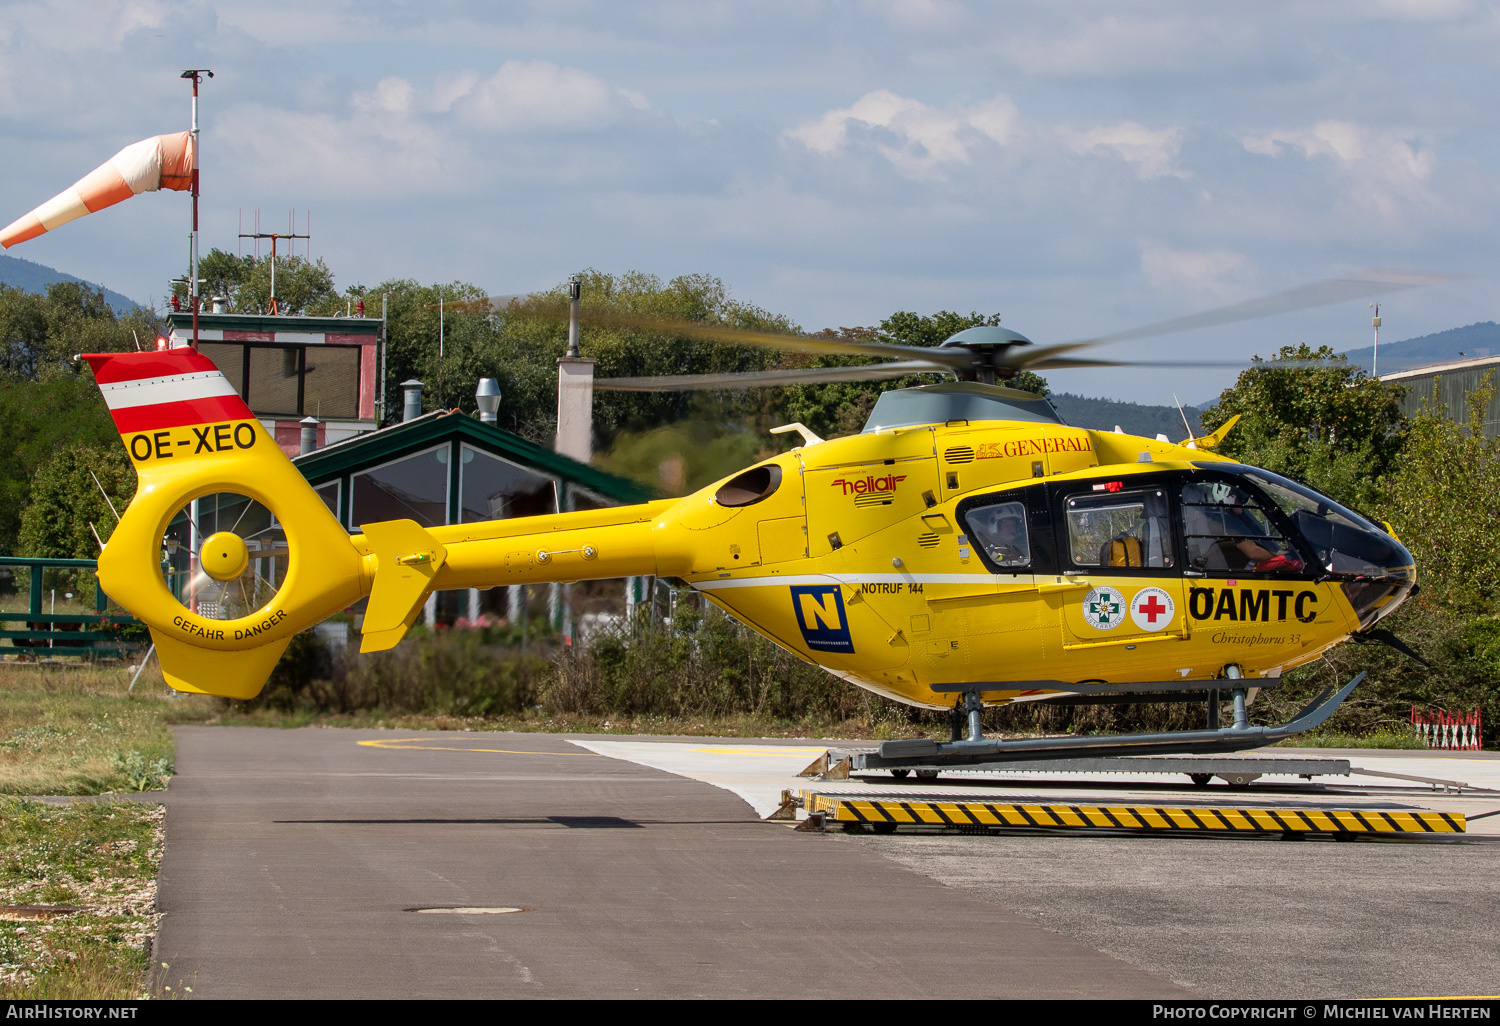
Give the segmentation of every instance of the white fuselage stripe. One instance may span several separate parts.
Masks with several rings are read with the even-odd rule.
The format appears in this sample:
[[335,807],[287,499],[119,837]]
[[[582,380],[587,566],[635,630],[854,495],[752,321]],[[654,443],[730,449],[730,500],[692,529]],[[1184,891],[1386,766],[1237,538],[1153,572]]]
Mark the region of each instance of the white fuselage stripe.
[[987,574],[835,574],[770,576],[697,581],[688,583],[698,590],[708,591],[752,587],[767,587],[791,585],[814,585],[832,582],[853,585],[870,583],[893,584],[968,584],[981,585],[1014,580]]
[[109,409],[114,410],[224,396],[233,396],[238,394],[221,372],[213,371],[109,383],[99,385]]

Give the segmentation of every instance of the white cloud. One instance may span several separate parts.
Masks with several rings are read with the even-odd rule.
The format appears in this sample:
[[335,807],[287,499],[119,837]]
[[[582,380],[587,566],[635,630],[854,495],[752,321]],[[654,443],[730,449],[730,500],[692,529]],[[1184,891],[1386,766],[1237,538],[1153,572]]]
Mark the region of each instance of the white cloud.
[[875,148],[909,178],[932,177],[942,165],[968,164],[973,147],[985,139],[1004,146],[1013,139],[1020,116],[1013,102],[1002,94],[974,105],[937,108],[883,89],[867,93],[849,107],[831,110],[788,131],[785,135],[820,155],[830,156],[850,146],[858,135],[869,134],[875,141]]
[[464,152],[432,125],[407,116],[410,94],[403,81],[387,79],[388,87],[359,97],[350,116],[341,118],[326,114],[291,111],[260,104],[241,104],[222,112],[205,142],[205,152],[227,155],[240,189],[252,196],[269,188],[293,190],[296,195],[312,198],[393,196],[452,192],[456,186],[455,172]]
[[1374,0],[1372,7],[1375,13],[1395,19],[1419,21],[1455,19],[1474,12],[1475,6],[1472,0]]
[[1294,151],[1309,159],[1327,158],[1348,185],[1348,195],[1359,205],[1387,214],[1414,202],[1429,203],[1434,200],[1426,184],[1435,169],[1435,158],[1431,149],[1421,149],[1398,133],[1373,129],[1346,121],[1326,120],[1308,127],[1277,131],[1241,140],[1245,149],[1253,154],[1275,157]]
[[615,88],[601,79],[578,68],[562,67],[547,61],[512,61],[505,62],[495,73],[452,101],[453,113],[471,125],[499,130],[562,131],[600,127],[620,120],[629,113],[649,109],[649,102],[640,94]]
[[366,93],[355,93],[351,102],[356,109],[381,112],[402,116],[408,114],[412,106],[413,90],[412,84],[403,78],[392,76],[381,80],[373,91]]
[[1022,71],[1040,77],[1108,77],[1139,74],[1154,74],[1201,65],[1211,53],[1233,60],[1243,56],[1247,43],[1244,26],[1232,26],[1227,19],[1200,16],[1196,11],[1188,17],[1157,19],[1124,18],[1111,14],[1102,17],[1080,18],[1059,34],[1034,31],[1009,32],[998,46],[999,51]]
[[1165,292],[1178,293],[1185,291],[1205,294],[1220,302],[1236,297],[1249,263],[1243,255],[1226,249],[1196,250],[1175,249],[1158,241],[1143,238],[1139,241],[1141,271],[1152,285]]
[[1063,129],[1061,133],[1066,143],[1074,152],[1082,154],[1109,150],[1121,159],[1134,166],[1138,177],[1143,180],[1165,177],[1189,178],[1189,174],[1172,166],[1181,149],[1182,131],[1177,128],[1150,129],[1134,121],[1127,121],[1116,124],[1101,126],[1081,131]]

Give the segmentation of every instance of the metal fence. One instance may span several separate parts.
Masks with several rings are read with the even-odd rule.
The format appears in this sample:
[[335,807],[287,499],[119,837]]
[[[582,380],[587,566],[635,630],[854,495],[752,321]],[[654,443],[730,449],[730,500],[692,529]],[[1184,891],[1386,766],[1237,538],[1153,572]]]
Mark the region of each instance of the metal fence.
[[[0,655],[22,658],[81,657],[122,657],[149,642],[143,624],[112,602],[97,584],[95,560],[34,558],[0,556]],[[57,612],[60,599],[63,611]]]

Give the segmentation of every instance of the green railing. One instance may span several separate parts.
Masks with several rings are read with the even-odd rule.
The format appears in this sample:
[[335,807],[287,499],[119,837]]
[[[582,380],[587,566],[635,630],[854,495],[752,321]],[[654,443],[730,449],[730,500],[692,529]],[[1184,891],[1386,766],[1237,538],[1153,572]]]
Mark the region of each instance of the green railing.
[[[0,655],[41,658],[74,656],[121,657],[149,641],[142,630],[138,638],[122,637],[122,630],[144,625],[108,599],[95,578],[96,560],[33,558],[0,556],[0,643]],[[62,597],[64,612],[57,612],[58,597]],[[92,604],[93,612],[77,611]],[[18,623],[23,629],[10,629]]]

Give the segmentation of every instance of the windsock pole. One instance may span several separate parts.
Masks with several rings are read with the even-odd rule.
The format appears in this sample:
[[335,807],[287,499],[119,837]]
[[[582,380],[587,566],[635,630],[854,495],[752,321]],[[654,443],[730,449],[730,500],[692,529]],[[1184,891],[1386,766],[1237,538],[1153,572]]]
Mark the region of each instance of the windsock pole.
[[183,72],[181,77],[192,81],[191,124],[190,132],[193,142],[193,164],[191,170],[191,193],[192,201],[190,248],[190,290],[192,317],[192,348],[196,351],[199,345],[199,314],[200,310],[198,244],[198,229],[199,169],[198,154],[199,132],[198,105],[199,86],[202,76],[214,77],[213,72],[207,69],[191,69]]

